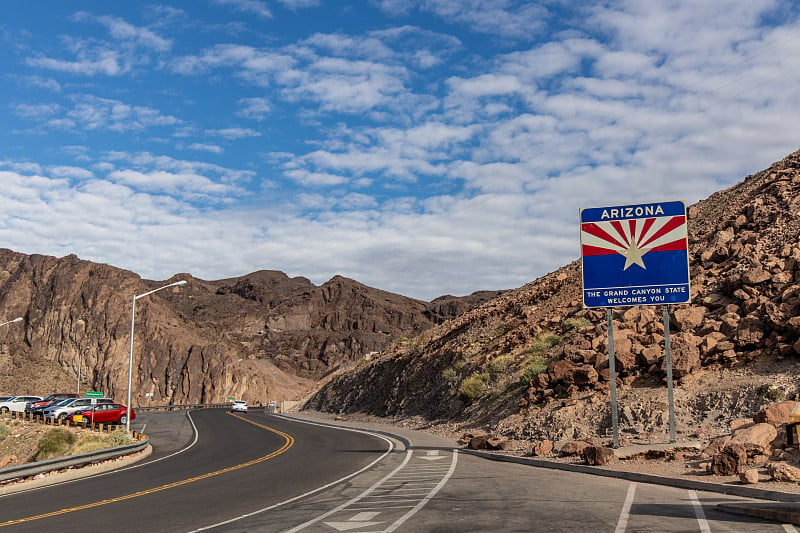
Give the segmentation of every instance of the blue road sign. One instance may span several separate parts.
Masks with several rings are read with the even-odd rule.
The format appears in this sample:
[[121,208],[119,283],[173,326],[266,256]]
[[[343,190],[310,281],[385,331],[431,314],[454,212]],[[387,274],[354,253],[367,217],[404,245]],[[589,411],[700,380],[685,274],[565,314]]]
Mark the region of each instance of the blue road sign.
[[685,203],[679,201],[669,202],[580,209],[583,283],[583,302],[585,307],[605,307],[686,303],[690,300],[688,246]]

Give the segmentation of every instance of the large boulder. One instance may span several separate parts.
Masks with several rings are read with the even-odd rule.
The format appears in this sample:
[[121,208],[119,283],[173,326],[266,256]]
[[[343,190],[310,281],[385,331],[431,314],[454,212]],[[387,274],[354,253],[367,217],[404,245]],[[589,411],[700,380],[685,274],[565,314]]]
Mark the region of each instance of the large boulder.
[[713,455],[709,470],[712,475],[729,476],[738,475],[746,470],[747,462],[747,453],[743,445],[728,445],[720,452]]
[[766,423],[759,423],[737,430],[733,435],[727,446],[735,446],[739,445],[743,447],[751,457],[758,454],[769,454],[771,450],[771,442],[777,437],[778,433],[774,425]]
[[756,414],[753,418],[756,423],[765,423],[770,424],[776,427],[790,422],[790,414],[797,404],[797,402],[791,401],[783,401],[768,406]]

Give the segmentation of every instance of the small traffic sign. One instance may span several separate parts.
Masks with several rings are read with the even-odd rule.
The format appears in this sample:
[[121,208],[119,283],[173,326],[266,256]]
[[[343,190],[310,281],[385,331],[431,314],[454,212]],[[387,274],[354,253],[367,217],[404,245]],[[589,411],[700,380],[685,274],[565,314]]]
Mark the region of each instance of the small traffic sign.
[[685,203],[679,201],[669,202],[590,208],[580,210],[583,283],[583,302],[585,307],[603,307],[674,304],[688,302],[690,298],[689,283],[688,246]]
[[98,391],[88,391],[85,393],[85,397],[94,398],[99,398],[103,396],[103,393]]

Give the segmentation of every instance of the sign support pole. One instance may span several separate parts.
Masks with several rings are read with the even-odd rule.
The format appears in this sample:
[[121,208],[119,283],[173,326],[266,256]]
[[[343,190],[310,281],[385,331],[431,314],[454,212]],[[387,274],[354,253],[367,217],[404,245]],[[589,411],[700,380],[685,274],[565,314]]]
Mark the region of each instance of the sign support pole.
[[611,413],[613,441],[612,448],[619,448],[618,412],[617,408],[616,387],[615,356],[613,326],[612,308],[608,307],[607,310],[608,332],[609,369],[610,390],[611,398]]
[[668,399],[669,411],[669,433],[670,443],[676,443],[676,431],[673,390],[672,364],[670,338],[670,330],[669,309],[667,305],[663,305],[664,334],[665,340],[665,356],[667,376]]

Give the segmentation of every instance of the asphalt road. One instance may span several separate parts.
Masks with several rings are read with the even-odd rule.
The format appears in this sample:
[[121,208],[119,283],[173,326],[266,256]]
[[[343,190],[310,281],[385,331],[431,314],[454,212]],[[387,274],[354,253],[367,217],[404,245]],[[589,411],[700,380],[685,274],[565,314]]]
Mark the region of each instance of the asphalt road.
[[137,420],[152,437],[156,451],[148,460],[127,469],[73,482],[0,497],[0,525],[15,531],[137,531],[164,532],[187,531],[229,519],[316,489],[360,469],[385,453],[389,444],[381,439],[362,434],[293,423],[258,413],[238,417],[218,409],[192,411],[191,418],[199,436],[196,442],[185,414],[170,413],[174,427],[157,415],[142,416]]
[[421,433],[391,429],[399,438],[334,429],[255,412],[240,417],[213,409],[184,413],[142,414],[133,425],[150,436],[156,450],[148,459],[126,469],[50,487],[0,497],[0,528],[12,531],[92,531],[337,532],[451,532],[624,531],[797,533],[795,527],[717,511],[717,503],[744,501],[740,498],[568,472],[491,461],[452,450],[449,442]]

